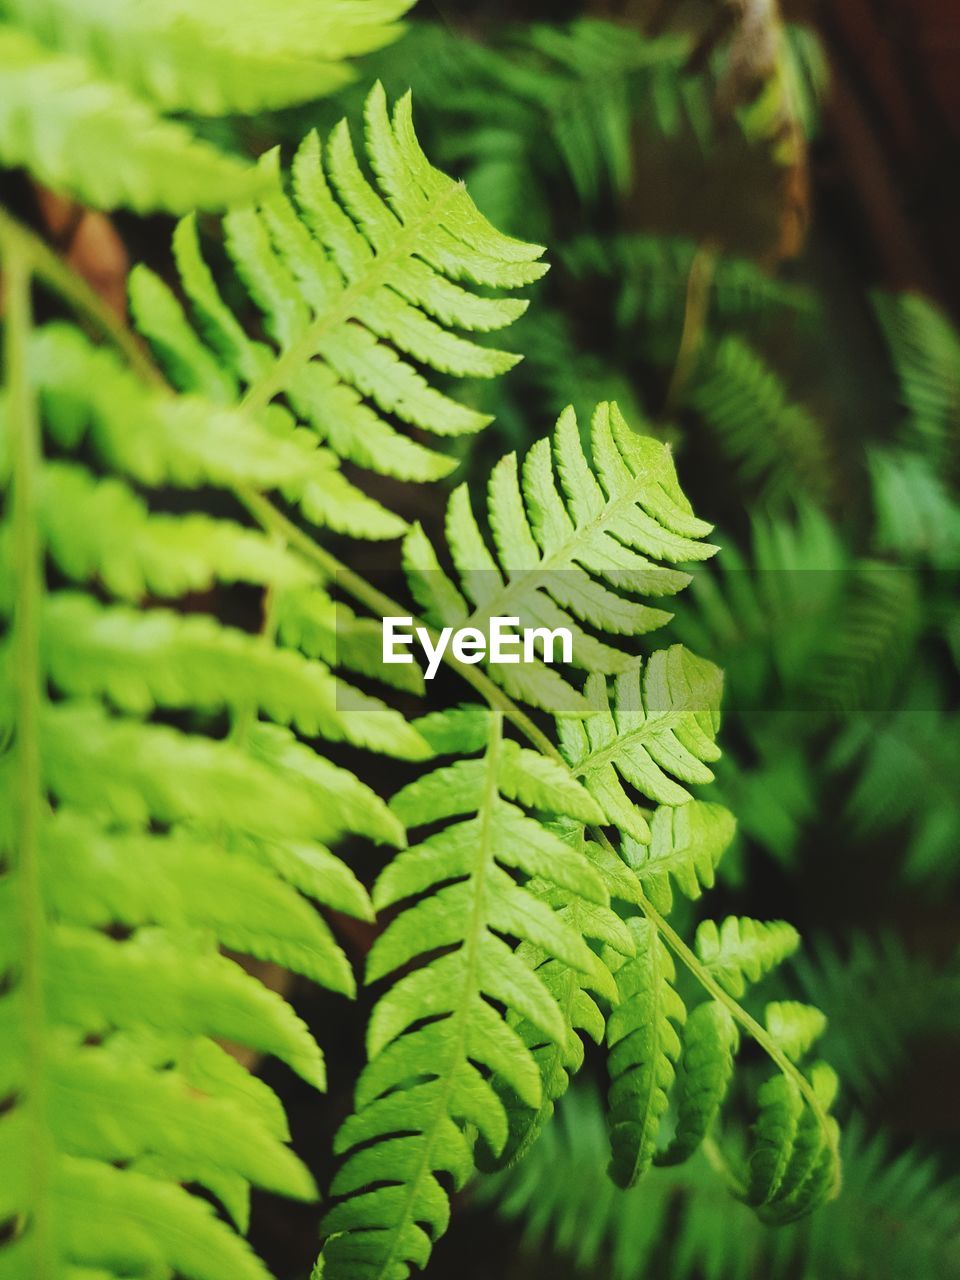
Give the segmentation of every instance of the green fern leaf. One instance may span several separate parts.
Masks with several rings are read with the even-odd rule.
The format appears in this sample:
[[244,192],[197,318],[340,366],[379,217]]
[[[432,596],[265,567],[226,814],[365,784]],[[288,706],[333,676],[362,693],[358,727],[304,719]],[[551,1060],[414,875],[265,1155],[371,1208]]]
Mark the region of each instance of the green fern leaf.
[[307,737],[323,737],[373,747],[386,753],[417,758],[426,752],[422,739],[382,703],[341,684],[323,664],[222,626],[207,617],[190,618],[158,608],[145,613],[119,607],[104,608],[85,595],[63,592],[48,603],[42,623],[41,644],[49,674],[60,689],[74,697],[102,696],[120,710],[142,715],[156,709],[193,707],[207,712],[252,705],[278,724],[290,724]]
[[253,3],[234,3],[228,10],[210,6],[200,9],[177,0],[160,0],[147,9],[131,0],[118,0],[107,10],[87,0],[42,0],[38,4],[9,0],[5,9],[41,39],[90,60],[106,75],[120,80],[164,110],[216,116],[281,108],[334,91],[352,78],[351,68],[341,59],[362,54],[397,38],[396,20],[410,7],[409,0],[376,0],[375,4],[340,3],[333,9],[316,13],[294,3],[279,4],[267,15]]
[[695,943],[697,954],[708,970],[728,993],[738,998],[744,994],[747,982],[756,982],[793,953],[799,945],[799,935],[792,925],[782,921],[766,923],[744,918],[727,917],[719,927],[712,921],[705,920],[698,926]]
[[878,292],[873,299],[877,317],[884,332],[900,387],[901,400],[909,415],[904,432],[905,442],[914,447],[918,445],[936,466],[955,475],[957,463],[956,434],[960,414],[960,337],[946,315],[928,299],[915,294],[888,295]]
[[310,574],[298,559],[264,535],[234,522],[198,513],[180,517],[151,513],[143,499],[124,483],[112,476],[101,480],[76,463],[48,462],[39,479],[39,516],[48,552],[64,575],[81,584],[100,579],[112,595],[138,603],[150,594],[169,598],[210,589],[216,582],[291,585],[308,582]]
[[[601,1044],[607,1021],[591,987],[589,977],[575,967],[551,957],[545,949],[523,941],[516,954],[533,969],[555,999],[569,1032],[562,1040],[549,1039],[531,1020],[511,1015],[509,1021],[533,1055],[541,1076],[541,1098],[538,1106],[531,1106],[506,1084],[500,1089],[507,1112],[509,1129],[507,1142],[498,1157],[481,1150],[480,1168],[488,1169],[521,1160],[551,1119],[557,1100],[565,1094],[572,1076],[581,1069],[585,1057],[581,1035]],[[529,880],[526,887],[559,914],[577,933],[603,947],[601,959],[613,971],[620,957],[633,956],[636,943],[628,927],[612,909],[582,895],[549,873]],[[635,886],[617,858],[597,844],[585,839],[583,826],[569,819],[556,819],[549,825],[565,842],[582,853],[600,875],[610,896],[636,902]]]
[[0,159],[7,166],[27,166],[45,184],[104,208],[124,206],[140,211],[157,209],[178,214],[196,208],[221,208],[232,201],[249,199],[265,179],[254,168],[195,137],[184,124],[166,119],[123,84],[102,78],[82,59],[47,48],[25,32],[3,23],[0,27],[0,66],[5,84],[0,114]]
[[[624,781],[660,805],[683,806],[692,796],[675,778],[692,783],[710,782],[714,775],[704,761],[714,761],[720,753],[714,741],[719,725],[719,706],[722,676],[717,668],[677,645],[653,654],[643,669],[637,661],[615,679],[612,709],[604,678],[594,674],[588,678],[584,692],[592,713],[582,721],[567,716],[557,724],[561,749],[570,765],[601,806],[606,821],[618,826],[634,842],[650,844],[651,832],[645,815],[624,792]],[[624,857],[632,864],[642,861],[635,843],[625,846]],[[661,823],[661,839],[667,834],[663,819]]]
[[278,634],[284,645],[301,651],[309,658],[319,659],[329,667],[339,666],[414,694],[423,695],[425,686],[422,674],[415,664],[384,664],[382,658],[382,625],[372,618],[358,617],[346,603],[334,599],[325,588],[315,584],[307,587],[287,589],[276,593],[275,612]]
[[781,1001],[768,1004],[765,1010],[765,1025],[776,1042],[790,1058],[797,1059],[803,1056],[824,1033],[827,1025],[827,1018],[817,1007],[794,1001]]
[[[24,309],[8,318],[7,341],[21,346],[9,364],[2,420],[3,544],[17,552],[2,558],[5,634],[0,664],[0,902],[1,968],[12,977],[0,996],[3,1096],[14,1100],[0,1119],[0,1212],[14,1225],[0,1249],[0,1271],[11,1274],[116,1276],[181,1274],[188,1280],[265,1279],[264,1267],[225,1221],[181,1184],[201,1184],[244,1226],[251,1184],[309,1200],[315,1193],[310,1177],[291,1151],[279,1103],[213,1044],[217,1037],[281,1059],[313,1087],[325,1087],[324,1057],[311,1032],[286,1002],[218,949],[274,962],[345,995],[354,992],[353,970],[310,898],[367,919],[373,909],[359,881],[327,846],[350,831],[402,846],[404,829],[373,791],[297,739],[291,728],[422,758],[429,746],[401,716],[334,677],[324,664],[276,647],[270,629],[256,638],[207,617],[148,607],[146,597],[207,590],[219,581],[248,581],[276,592],[311,582],[305,563],[256,530],[197,512],[159,514],[118,475],[171,489],[253,482],[264,465],[276,482],[294,479],[303,448],[236,410],[198,396],[175,399],[141,384],[111,357],[61,326],[31,336]],[[107,473],[96,475],[70,457],[81,448]],[[153,720],[155,712],[176,713],[178,727]],[[39,571],[44,555],[54,569],[48,579]],[[211,717],[226,713],[230,734]]]
[[[493,1000],[533,1023],[546,1039],[564,1042],[567,1032],[561,1012],[546,984],[500,938],[509,934],[578,969],[589,983],[610,998],[616,994],[609,972],[570,924],[510,874],[510,869],[551,881],[600,904],[607,902],[602,879],[575,851],[505,798],[503,752],[518,759],[501,737],[500,716],[488,715],[485,753],[480,761],[459,761],[411,784],[392,800],[394,811],[411,826],[456,819],[397,857],[383,872],[373,892],[378,909],[410,900],[375,942],[368,959],[368,982],[409,967],[375,1007],[368,1034],[370,1061],[357,1086],[357,1110],[337,1135],[337,1150],[348,1155],[332,1184],[333,1194],[344,1198],[326,1215],[325,1274],[406,1276],[411,1265],[424,1266],[434,1240],[445,1228],[450,1213],[440,1174],[459,1187],[473,1168],[471,1125],[496,1154],[507,1141],[507,1117],[502,1103],[477,1066],[491,1069],[533,1108],[540,1104],[541,1084],[536,1062],[518,1035],[489,1002]],[[461,710],[443,731],[434,717],[430,732],[448,740],[459,725],[468,724],[467,745],[475,749],[477,733]],[[563,813],[568,794],[554,792]]]
[[[223,302],[202,256],[193,220],[182,222],[173,242],[185,292],[235,399],[242,393],[246,411],[261,411],[278,395],[340,456],[372,470],[406,479],[431,480],[448,473],[456,462],[395,429],[388,417],[444,437],[476,432],[490,420],[431,386],[412,363],[455,376],[491,376],[510,367],[516,358],[451,333],[454,326],[470,332],[502,327],[524,310],[522,301],[477,296],[457,281],[467,279],[484,286],[512,288],[537,280],[546,268],[537,261],[543,250],[500,235],[475,209],[464,188],[429,165],[414,135],[409,96],[401,100],[390,120],[382,87],[376,86],[366,104],[367,149],[379,190],[363,176],[345,121],[333,131],[324,149],[314,133],[303,142],[292,167],[295,204],[277,189],[258,206],[235,210],[225,221],[227,251],[263,317],[271,343],[250,341]],[[158,281],[142,275],[133,291],[139,324],[186,388],[211,383],[211,360],[178,305]]]
[[830,496],[831,468],[824,427],[805,406],[792,401],[781,378],[749,344],[733,334],[705,346],[695,377],[685,395],[686,401],[702,418],[746,486],[755,487],[770,503],[800,493],[820,503]]
[[667,1165],[681,1162],[689,1158],[707,1136],[725,1098],[734,1070],[734,1056],[739,1045],[739,1036],[735,1023],[727,1010],[716,1001],[706,1001],[695,1008],[688,1017],[683,1036],[683,1053],[676,1100],[677,1116],[674,1135],[665,1150],[657,1155],[657,1163]]
[[624,836],[620,853],[636,875],[646,896],[661,913],[669,914],[673,905],[673,883],[688,899],[695,900],[714,884],[716,866],[734,836],[735,823],[731,813],[720,805],[693,800],[676,807],[661,805],[655,810],[650,823],[651,838],[649,844],[641,844],[628,835]]
[[653,925],[635,917],[628,922],[636,943],[636,955],[614,968],[620,1000],[607,1023],[611,1084],[608,1103],[608,1120],[612,1153],[610,1175],[619,1187],[627,1188],[635,1184],[652,1162],[680,1051],[680,1039],[676,1031],[686,1020],[686,1008],[673,986],[676,976],[673,961]]
[[[598,638],[587,626],[607,634],[631,635],[662,625],[669,615],[616,593],[613,588],[658,596],[676,593],[689,581],[688,575],[658,563],[709,558],[716,549],[699,540],[710,528],[694,516],[680,488],[666,447],[632,431],[615,406],[600,404],[591,423],[593,467],[586,461],[572,409],[560,415],[553,441],[556,479],[548,440],[532,447],[523,465],[522,487],[513,455],[497,464],[489,486],[489,518],[498,557],[491,552],[475,519],[466,487],[455,490],[448,505],[446,535],[463,591],[447,576],[422,530],[415,526],[404,542],[404,561],[412,593],[433,625],[483,626],[492,616],[518,617],[520,627],[564,627],[571,632],[574,665],[604,672],[624,672],[635,667],[635,658]],[[539,659],[521,665],[491,665],[489,673],[510,695],[565,716],[596,710],[554,670]],[[661,658],[655,664],[658,709],[665,693]]]

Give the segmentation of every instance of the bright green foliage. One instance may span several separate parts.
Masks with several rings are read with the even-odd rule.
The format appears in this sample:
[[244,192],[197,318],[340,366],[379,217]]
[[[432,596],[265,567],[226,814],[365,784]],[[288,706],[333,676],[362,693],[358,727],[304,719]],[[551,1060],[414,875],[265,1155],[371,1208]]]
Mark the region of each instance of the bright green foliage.
[[733,1075],[735,1054],[739,1044],[738,1031],[728,1010],[716,1001],[706,1001],[691,1012],[684,1028],[681,1070],[677,1084],[675,1131],[669,1144],[657,1157],[657,1163],[666,1165],[679,1163],[690,1157],[707,1137],[718,1114]]
[[[262,1266],[234,1233],[180,1183],[206,1185],[242,1226],[250,1183],[307,1199],[312,1180],[288,1149],[280,1104],[214,1045],[220,1037],[281,1058],[312,1084],[324,1086],[324,1061],[311,1033],[283,1000],[218,951],[221,946],[286,968],[348,995],[355,985],[350,965],[307,896],[362,918],[372,914],[366,892],[327,846],[348,830],[399,845],[404,830],[371,789],[297,740],[289,728],[416,758],[429,750],[423,738],[393,711],[355,691],[349,716],[340,709],[338,682],[326,666],[218,622],[214,616],[146,606],[149,593],[173,597],[237,579],[276,587],[308,581],[307,567],[263,534],[229,519],[189,513],[188,489],[294,476],[303,451],[282,446],[255,419],[196,397],[177,400],[145,386],[74,330],[56,327],[37,332],[28,354],[38,401],[8,389],[4,411],[5,469],[10,485],[3,530],[17,554],[4,565],[2,598],[8,627],[0,668],[3,737],[0,910],[4,970],[18,973],[0,1002],[5,1047],[2,1094],[14,1102],[0,1121],[3,1217],[27,1215],[32,1227],[2,1258],[11,1275],[178,1273],[201,1280],[265,1276]],[[184,489],[187,515],[157,515],[129,483]],[[229,717],[228,735],[198,732],[198,715]],[[51,590],[39,572],[43,556],[62,585]],[[38,427],[62,457],[45,462]],[[156,711],[175,715],[177,727],[150,719]],[[83,447],[85,462],[63,458]]]
[[622,846],[623,857],[635,874],[645,895],[661,913],[669,914],[673,906],[673,885],[686,897],[695,900],[706,890],[713,887],[717,865],[734,836],[735,822],[729,810],[715,804],[692,800],[677,806],[662,804],[654,812],[650,822],[650,841],[646,845],[625,834]]
[[264,183],[247,161],[226,153],[198,137],[184,119],[169,119],[165,113],[184,111],[213,116],[285,106],[334,90],[352,75],[344,59],[387,43],[400,33],[395,21],[409,8],[409,0],[343,0],[324,14],[302,0],[288,0],[266,7],[251,0],[197,6],[181,0],[154,0],[148,6],[131,0],[5,0],[0,7],[0,67],[5,87],[0,107],[0,163],[27,166],[44,184],[94,205],[182,213],[197,208],[220,208],[249,197]]
[[[635,846],[651,844],[652,835],[645,811],[626,795],[624,783],[659,805],[680,806],[692,796],[675,778],[691,783],[711,782],[713,774],[704,762],[720,756],[716,745],[722,678],[719,670],[678,645],[654,653],[643,667],[638,663],[615,677],[611,707],[604,678],[591,674],[583,692],[591,711],[582,719],[566,716],[557,722],[562,754],[600,805],[605,822],[617,826],[625,836],[624,859],[635,867],[647,857],[669,857],[667,846],[683,835],[662,829],[671,819],[662,818],[657,851],[646,855]],[[705,847],[701,856],[711,857]]]
[[[674,594],[689,581],[689,575],[661,564],[706,559],[716,548],[699,540],[711,527],[694,516],[678,485],[667,447],[630,429],[615,405],[600,404],[591,421],[592,466],[583,449],[572,409],[561,415],[552,440],[542,439],[529,451],[520,474],[514,454],[502,459],[491,476],[487,512],[497,555],[492,554],[480,530],[465,485],[454,490],[447,508],[446,536],[460,585],[448,577],[419,527],[413,527],[404,544],[404,560],[413,593],[432,625],[481,625],[491,616],[519,617],[521,627],[563,627],[571,631],[574,664],[603,673],[637,671],[634,657],[598,638],[588,627],[609,635],[634,635],[661,626],[670,615],[616,591],[662,596]],[[568,714],[592,711],[588,696],[579,694],[554,668],[540,662],[492,667],[489,674],[512,696],[552,711]],[[658,707],[664,705],[666,679],[657,664]],[[624,710],[627,718],[643,719],[644,711],[637,699]],[[624,678],[626,690],[636,684],[636,676]]]
[[[676,969],[654,922],[631,920],[637,952],[633,958],[611,958],[621,1000],[607,1022],[611,1084],[607,1113],[612,1147],[611,1177],[622,1187],[631,1187],[653,1164],[670,1165],[687,1161],[710,1135],[733,1079],[740,1032],[728,1002],[710,998],[689,1011],[676,989]],[[786,1221],[803,1214],[837,1190],[836,1123],[828,1114],[836,1088],[835,1076],[823,1063],[812,1067],[807,1095],[796,1076],[783,1069],[761,1087],[745,1197],[770,1221]],[[755,983],[795,948],[799,940],[791,926],[727,918],[719,929],[711,920],[700,923],[695,948],[708,973],[730,994],[743,997],[747,979]],[[792,1059],[800,1059],[826,1027],[819,1009],[782,1001],[767,1007],[766,1020],[771,1052],[778,1049]],[[660,1137],[672,1096],[675,1117],[672,1137],[662,1146]]]
[[608,1020],[609,1068],[612,1081],[608,1103],[608,1121],[612,1151],[610,1174],[620,1187],[632,1186],[650,1165],[655,1151],[660,1124],[664,1116],[680,1050],[677,1028],[686,1019],[686,1008],[673,986],[676,977],[673,961],[653,924],[633,917],[631,925],[636,944],[636,957],[624,961],[616,971],[620,1004]]
[[276,618],[279,637],[286,646],[302,651],[308,658],[318,658],[329,666],[340,666],[361,675],[372,677],[402,690],[422,695],[425,687],[422,673],[415,664],[384,664],[382,660],[382,627],[375,619],[359,616],[343,601],[334,599],[327,586],[314,583],[308,586],[289,588],[276,592]]
[[721,986],[735,997],[743,996],[747,981],[754,983],[794,952],[799,944],[799,936],[793,927],[782,921],[767,923],[728,917],[719,928],[711,921],[703,921],[698,928],[695,943],[697,955]]
[[[454,400],[446,378],[495,378],[517,358],[471,337],[509,324],[526,304],[502,295],[542,276],[541,249],[501,234],[418,147],[408,95],[389,113],[379,84],[366,99],[365,157],[356,155],[345,122],[299,146],[287,190],[272,153],[255,176],[162,116],[278,106],[337,83],[343,59],[388,37],[402,0],[261,12],[244,0],[211,58],[204,36],[223,22],[166,0],[148,14],[130,1],[101,6],[8,2],[20,25],[0,28],[33,111],[51,113],[50,182],[81,182],[67,162],[88,153],[86,108],[103,112],[109,155],[128,159],[124,176],[91,168],[95,199],[153,208],[160,176],[167,209],[232,205],[221,226],[233,280],[220,284],[192,213],[174,232],[180,293],[141,266],[132,277],[132,309],[171,383],[118,331],[132,367],[62,324],[30,334],[28,289],[13,257],[0,472],[10,489],[0,529],[0,608],[9,622],[0,659],[0,867],[0,1031],[13,1048],[0,1071],[0,1221],[14,1221],[0,1272],[88,1280],[263,1278],[264,1270],[233,1230],[184,1184],[203,1186],[242,1233],[251,1183],[305,1199],[314,1188],[288,1147],[279,1101],[216,1045],[221,1037],[282,1059],[314,1086],[325,1081],[321,1050],[288,1005],[222,952],[239,951],[352,995],[353,969],[309,899],[359,918],[388,914],[368,956],[367,982],[389,984],[373,1010],[354,1112],[340,1130],[322,1270],[327,1278],[401,1280],[426,1262],[477,1162],[511,1161],[532,1146],[584,1059],[581,1034],[609,1047],[613,1176],[630,1185],[654,1160],[682,1160],[712,1134],[744,1028],[783,1072],[761,1090],[754,1149],[736,1186],[769,1219],[797,1218],[833,1193],[837,1176],[832,1073],[794,1066],[823,1026],[816,1012],[781,1000],[760,1027],[733,1000],[796,945],[792,927],[734,920],[700,926],[695,956],[660,913],[708,888],[734,829],[731,813],[688,789],[713,780],[721,685],[719,669],[678,644],[638,657],[633,641],[671,618],[646,600],[674,596],[715,549],[680,488],[670,451],[601,401],[584,444],[572,409],[524,458],[495,465],[483,526],[463,485],[449,499],[446,532],[452,576],[426,538],[349,481],[340,462],[402,480],[438,480],[456,463],[421,437],[471,437],[489,422],[472,392]],[[550,135],[582,197],[628,186],[634,92],[653,93],[673,128],[678,85],[696,82],[682,104],[706,109],[708,80],[686,76],[686,41],[636,39],[599,23],[530,31],[508,82]],[[311,539],[304,523],[372,541],[400,537],[411,595],[430,626],[482,625],[492,614],[574,633],[572,664],[476,668],[469,682],[488,701],[409,720],[333,673],[336,666],[416,695],[419,672],[382,666],[377,624],[335,598],[344,591],[370,610],[393,605]],[[371,788],[303,740],[320,738],[416,762],[444,756],[385,804]],[[400,849],[368,894],[331,848],[348,833]],[[262,631],[255,636],[219,619],[220,588],[235,581],[265,588]],[[555,742],[515,702],[557,715]],[[690,999],[676,957],[711,998]],[[238,519],[237,499],[265,530]],[[39,102],[34,75],[56,89]],[[503,735],[508,720],[532,745]],[[660,1145],[674,1103],[674,1137]]]
[[[541,1075],[540,1105],[532,1106],[504,1081],[499,1081],[509,1123],[508,1140],[497,1157],[481,1151],[480,1168],[495,1167],[521,1159],[552,1117],[556,1101],[566,1092],[572,1078],[584,1064],[583,1036],[598,1044],[603,1041],[606,1019],[589,976],[535,944],[522,941],[517,953],[535,972],[556,1000],[568,1031],[562,1039],[550,1039],[529,1019],[515,1016],[510,1022],[533,1056]],[[614,973],[618,965],[633,954],[636,945],[629,928],[613,910],[546,878],[533,878],[527,886],[577,932],[602,946],[601,961]],[[638,886],[614,854],[586,837],[582,825],[570,820],[555,820],[551,825],[567,843],[578,849],[599,874],[611,898],[639,904]]]
[[[294,204],[277,189],[255,206],[233,211],[224,220],[227,248],[241,280],[262,313],[270,344],[249,339],[222,299],[201,253],[195,221],[181,222],[173,241],[182,283],[209,346],[203,345],[169,290],[142,267],[133,283],[133,302],[140,327],[154,343],[181,389],[208,387],[220,399],[262,410],[280,394],[336,456],[381,473],[421,482],[448,474],[456,462],[395,429],[389,418],[444,437],[478,432],[490,419],[430,385],[411,361],[449,375],[490,377],[511,367],[516,357],[458,336],[452,329],[489,330],[504,326],[524,311],[523,301],[476,295],[457,281],[510,288],[533,282],[547,269],[538,260],[543,250],[501,235],[477,212],[464,188],[429,165],[414,136],[409,95],[400,101],[391,120],[379,85],[365,104],[367,148],[380,192],[363,176],[344,121],[332,133],[323,150],[316,134],[307,135],[293,163]],[[395,537],[399,523],[355,493],[349,521],[337,515],[349,486],[333,469],[330,451],[319,451],[325,470],[310,477],[322,489],[325,475],[338,486],[325,500],[310,488],[284,490],[311,519],[363,537]],[[282,408],[271,404],[277,432],[294,431]]]
[[357,1085],[357,1111],[339,1131],[336,1150],[350,1153],[332,1183],[332,1194],[345,1197],[326,1217],[325,1275],[406,1277],[412,1264],[425,1265],[432,1243],[446,1228],[450,1210],[438,1173],[460,1187],[472,1169],[471,1126],[498,1152],[507,1140],[507,1118],[500,1100],[478,1067],[497,1073],[531,1106],[538,1106],[542,1092],[536,1062],[491,1001],[525,1017],[548,1040],[563,1042],[568,1030],[549,988],[504,942],[503,935],[515,936],[583,973],[587,983],[610,1000],[616,990],[607,970],[570,924],[518,881],[517,872],[544,880],[603,906],[608,898],[602,879],[576,852],[507,797],[581,819],[593,810],[589,797],[558,768],[556,779],[547,775],[543,758],[502,739],[500,717],[475,708],[455,712],[451,723],[420,722],[425,737],[440,732],[443,752],[449,754],[465,725],[467,749],[477,749],[475,717],[480,717],[487,740],[483,756],[446,765],[406,787],[392,800],[392,809],[408,827],[447,824],[396,858],[379,877],[373,896],[378,909],[412,899],[375,942],[368,959],[368,982],[405,969],[415,959],[426,962],[399,977],[374,1009],[368,1035],[369,1063]]

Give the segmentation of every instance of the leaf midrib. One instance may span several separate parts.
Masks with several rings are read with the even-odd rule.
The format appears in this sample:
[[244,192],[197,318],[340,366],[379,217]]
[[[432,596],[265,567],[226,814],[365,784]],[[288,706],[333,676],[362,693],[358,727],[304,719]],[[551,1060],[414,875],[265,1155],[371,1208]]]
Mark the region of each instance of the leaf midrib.
[[0,245],[4,266],[5,325],[3,351],[8,390],[8,422],[12,438],[11,461],[13,567],[15,576],[12,644],[13,720],[15,727],[16,798],[14,807],[17,836],[12,874],[20,924],[21,988],[23,992],[26,1095],[23,1105],[33,1134],[26,1182],[30,1188],[28,1213],[30,1234],[34,1245],[32,1274],[43,1280],[59,1272],[50,1204],[53,1150],[46,1118],[45,1081],[47,1036],[42,965],[46,927],[39,839],[42,808],[39,714],[44,691],[39,652],[39,615],[43,593],[43,550],[39,532],[36,483],[41,449],[39,421],[28,373],[28,345],[32,323],[30,294],[32,275],[29,256],[13,236],[5,236],[0,226]]
[[[493,812],[498,796],[499,755],[502,738],[502,714],[493,710],[489,742],[485,760],[484,788],[479,813],[477,858],[469,882],[474,891],[468,929],[465,934],[463,946],[465,965],[463,988],[465,995],[474,994],[480,937],[485,928],[485,881],[493,860],[492,847]],[[431,1158],[442,1119],[449,1115],[447,1107],[457,1067],[465,1059],[468,1003],[465,997],[454,1012],[455,1046],[450,1059],[452,1066],[437,1097],[429,1133],[422,1130],[424,1140],[420,1159],[415,1173],[408,1183],[400,1219],[391,1230],[391,1245],[377,1273],[378,1280],[388,1280],[404,1232],[413,1220],[414,1203],[421,1180],[433,1170]]]

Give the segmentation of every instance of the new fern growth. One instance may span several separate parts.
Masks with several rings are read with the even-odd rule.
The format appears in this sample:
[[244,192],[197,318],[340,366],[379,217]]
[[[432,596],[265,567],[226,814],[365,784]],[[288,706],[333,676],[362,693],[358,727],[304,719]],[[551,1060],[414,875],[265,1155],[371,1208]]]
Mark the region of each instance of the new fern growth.
[[[718,756],[720,671],[679,645],[638,655],[633,641],[670,620],[660,605],[688,585],[686,566],[715,553],[681,489],[670,452],[601,402],[584,445],[572,409],[519,465],[512,454],[494,467],[483,520],[462,485],[449,498],[443,548],[367,493],[369,472],[423,484],[454,469],[442,439],[479,432],[487,418],[455,399],[438,377],[497,376],[515,359],[468,336],[509,324],[525,302],[500,295],[542,275],[541,249],[501,235],[418,147],[408,97],[390,114],[378,86],[365,107],[367,173],[345,127],[304,140],[285,185],[273,156],[263,161],[255,203],[237,204],[223,219],[227,255],[243,287],[239,311],[226,303],[189,215],[173,236],[183,298],[143,267],[130,282],[135,317],[167,374],[163,377],[126,330],[112,328],[117,352],[63,323],[33,328],[31,278],[63,284],[44,247],[6,217],[0,224],[6,310],[0,472],[6,489],[0,538],[0,605],[7,625],[0,671],[0,787],[3,1086],[0,1275],[262,1279],[265,1268],[191,1183],[206,1188],[242,1233],[250,1184],[308,1198],[314,1187],[288,1146],[279,1100],[219,1046],[226,1039],[278,1057],[318,1088],[325,1082],[321,1049],[292,1009],[220,950],[271,960],[349,997],[354,972],[313,903],[386,923],[367,957],[367,981],[387,984],[372,1014],[354,1112],[340,1130],[322,1273],[329,1278],[400,1280],[425,1263],[450,1217],[449,1193],[483,1163],[512,1161],[533,1142],[583,1058],[580,1031],[609,1046],[613,1176],[629,1184],[655,1159],[678,1161],[709,1140],[742,1035],[754,1037],[777,1070],[761,1091],[753,1154],[728,1174],[732,1190],[773,1220],[796,1218],[836,1191],[839,1175],[830,1068],[798,1065],[822,1026],[815,1011],[780,1003],[760,1023],[739,1000],[798,940],[787,923],[703,922],[692,950],[668,920],[675,898],[707,890],[733,830],[732,814],[693,795]],[[338,665],[390,682],[371,645],[378,617],[404,611],[313,538],[317,528],[380,542],[400,537],[411,611],[422,626],[481,625],[495,615],[573,634],[572,665],[481,666],[449,659],[475,700],[411,721],[335,673]],[[319,739],[422,764],[388,805],[360,776],[328,760]],[[398,850],[368,894],[332,847],[348,832]],[[239,581],[263,592],[263,627],[254,635],[218,618],[221,587]],[[104,316],[74,284],[62,290],[96,322]],[[664,1149],[658,1131],[672,1098],[676,1122]],[[700,996],[679,995],[678,970]],[[391,677],[411,693],[422,681]]]

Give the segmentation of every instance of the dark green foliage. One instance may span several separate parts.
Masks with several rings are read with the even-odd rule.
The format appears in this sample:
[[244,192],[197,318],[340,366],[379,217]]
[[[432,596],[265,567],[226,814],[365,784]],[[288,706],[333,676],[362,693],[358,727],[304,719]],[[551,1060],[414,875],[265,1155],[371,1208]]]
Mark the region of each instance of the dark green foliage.
[[478,1184],[477,1198],[497,1203],[499,1214],[523,1222],[523,1243],[531,1258],[545,1258],[543,1271],[531,1262],[531,1275],[565,1274],[610,1276],[611,1280],[642,1280],[652,1274],[664,1280],[746,1280],[759,1275],[776,1280],[859,1280],[865,1273],[882,1280],[935,1275],[951,1280],[960,1275],[960,1196],[954,1179],[947,1178],[935,1160],[917,1152],[897,1153],[887,1136],[869,1137],[861,1119],[852,1120],[843,1142],[844,1186],[839,1198],[799,1225],[771,1227],[721,1192],[715,1171],[703,1155],[675,1169],[656,1169],[644,1183],[624,1193],[603,1180],[606,1146],[601,1106],[594,1092],[574,1090],[564,1099],[555,1122],[521,1166]]

